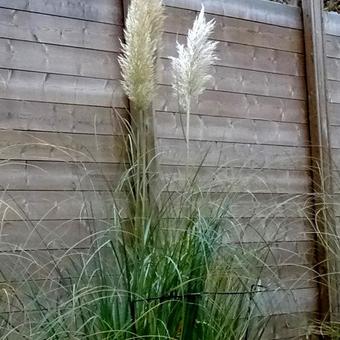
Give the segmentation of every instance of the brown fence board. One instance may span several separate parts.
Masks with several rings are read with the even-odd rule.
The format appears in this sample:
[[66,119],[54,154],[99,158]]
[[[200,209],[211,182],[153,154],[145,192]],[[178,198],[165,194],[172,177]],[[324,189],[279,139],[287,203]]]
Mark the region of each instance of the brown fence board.
[[[269,144],[276,144],[290,146],[305,146],[308,136],[307,126],[302,124],[272,122],[216,117],[192,115],[190,125],[190,137],[192,140],[211,141],[220,141],[238,143]],[[156,122],[158,137],[169,138],[183,138],[183,126],[185,126],[185,116],[178,114],[161,112],[163,113],[157,113]]]
[[[301,13],[299,7],[285,6],[276,7],[279,5],[277,3],[269,2],[248,0],[228,1],[222,2],[218,0],[210,0],[205,2],[205,11],[208,13],[238,18],[245,20],[260,22],[287,27],[302,29],[301,20]],[[165,0],[164,3],[168,6],[199,11],[202,5],[194,0],[186,0],[185,2],[180,0]],[[268,11],[271,15],[267,15]]]
[[190,141],[190,149],[189,158],[187,158],[186,143],[183,139],[165,139],[159,138],[157,142],[158,158],[160,163],[167,165],[179,165],[188,163],[189,165],[218,166],[246,168],[261,169],[273,169],[306,170],[310,168],[309,149],[307,148],[265,145],[249,144],[227,143],[212,141],[213,142],[201,141]]
[[46,0],[0,0],[0,6],[13,9],[18,9],[33,12],[44,13],[58,16],[62,16],[74,18],[84,19],[88,21],[96,21],[109,23],[122,24],[123,22],[123,16],[120,0],[98,0],[94,3],[90,0]]
[[106,219],[112,217],[115,206],[122,211],[122,215],[126,214],[126,200],[124,195],[119,193],[113,194],[107,191],[100,192],[62,191],[9,191],[1,193],[0,200],[0,215],[2,220],[11,221],[34,221],[85,219]]
[[120,68],[118,64],[117,54],[113,53],[96,51],[69,47],[44,44],[5,39],[0,39],[0,67],[28,71],[46,72],[58,74],[70,75],[109,79],[120,79]]
[[[239,68],[259,71],[298,76],[304,76],[305,72],[304,67],[304,59],[302,54],[265,48],[234,43],[232,42],[224,42],[220,41],[217,46],[217,52],[219,59],[213,64],[222,66]],[[176,41],[177,41],[185,45],[187,37],[184,35],[165,33],[163,37],[163,44],[161,52],[161,57],[177,56],[176,45]]]
[[[279,75],[270,73],[246,70],[225,67],[213,66],[210,73],[214,76],[213,80],[208,83],[207,88],[219,91],[227,91],[231,92],[244,93],[282,98],[303,100],[306,99],[305,82],[303,77],[297,77],[285,75]],[[173,79],[171,72],[171,63],[167,60],[163,59],[160,63],[160,80],[161,84],[168,85],[172,83]]]
[[116,109],[101,107],[95,107],[79,105],[70,105],[29,101],[0,99],[0,129],[8,129],[27,130],[78,133],[84,133],[98,135],[113,135],[122,134],[124,122],[127,113],[125,109]]
[[124,155],[122,136],[98,136],[82,134],[51,133],[45,132],[29,132],[13,131],[3,130],[0,135],[0,159],[23,160],[36,160],[94,162],[122,162]]
[[[214,18],[216,21],[216,28],[213,34],[213,38],[217,40],[240,43],[249,45],[294,52],[303,53],[303,37],[301,31],[289,28],[285,28],[227,17],[219,16],[207,15],[207,20]],[[192,23],[196,15],[194,11],[185,10],[176,8],[168,7],[166,12],[167,18],[165,22],[165,32],[186,34]]]
[[[206,115],[245,118],[257,119],[273,121],[282,121],[302,123],[307,123],[306,108],[306,104],[304,101],[278,98],[274,98],[250,94],[232,93],[216,91],[211,91],[207,90],[200,98],[198,104],[193,103],[192,113],[197,113]],[[163,111],[178,112],[178,102],[173,92],[169,86],[160,86],[156,96],[154,105],[156,110]]]
[[113,190],[119,183],[125,168],[120,164],[99,163],[74,163],[54,162],[48,161],[42,162],[26,161],[27,162],[18,161],[14,162],[2,163],[0,167],[2,172],[0,184],[1,189],[13,191],[14,190],[49,190],[74,191],[79,190],[84,191]]
[[254,193],[278,193],[299,194],[309,192],[310,182],[307,172],[299,171],[268,170],[260,169],[260,170],[206,167],[196,168],[189,168],[185,166],[180,167],[160,166],[161,178],[161,182],[169,191],[182,191],[187,183],[187,176],[193,177],[196,176],[196,184],[201,191],[218,192],[226,192],[230,193],[237,192],[244,192],[248,191]]
[[57,75],[45,73],[0,69],[0,98],[5,99],[11,99],[41,101],[63,103],[67,104],[94,105],[110,107],[112,105],[118,107],[125,107],[126,102],[119,81],[99,79],[71,76]]
[[65,18],[21,11],[15,11],[0,7],[0,37],[4,38],[15,39],[69,46],[109,51],[120,52],[120,47],[119,39],[122,35],[122,27]]

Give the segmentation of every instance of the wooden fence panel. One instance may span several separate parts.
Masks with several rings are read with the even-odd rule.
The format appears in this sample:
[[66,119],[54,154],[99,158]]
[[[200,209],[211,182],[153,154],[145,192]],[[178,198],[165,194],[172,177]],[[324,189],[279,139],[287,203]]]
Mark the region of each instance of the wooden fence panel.
[[[218,40],[219,58],[212,69],[214,80],[208,84],[208,89],[193,106],[190,122],[190,134],[189,153],[187,153],[183,132],[186,122],[185,116],[178,113],[178,104],[170,86],[172,80],[169,56],[176,56],[176,40],[184,44],[187,31],[200,8],[195,1],[166,0],[167,14],[164,37],[165,43],[160,64],[160,89],[155,101],[156,116],[155,121],[161,178],[165,182],[172,180],[167,190],[179,193],[185,184],[185,176],[198,172],[197,179],[211,201],[217,204],[226,195],[231,205],[230,212],[237,221],[248,221],[244,230],[241,222],[235,224],[235,231],[230,240],[257,240],[256,231],[270,242],[280,239],[278,248],[284,248],[274,261],[267,259],[275,272],[279,257],[285,262],[283,254],[289,255],[286,260],[292,264],[284,269],[289,278],[294,271],[294,263],[304,263],[306,279],[296,283],[301,290],[296,302],[300,301],[300,308],[293,303],[289,312],[301,314],[317,312],[317,292],[315,288],[314,255],[313,242],[296,240],[313,235],[305,216],[307,207],[312,204],[309,198],[311,186],[309,171],[310,161],[309,136],[306,103],[306,89],[303,35],[300,9],[259,1],[244,1],[244,11],[236,10],[242,6],[234,1],[206,1],[205,6],[209,19],[213,18],[217,21],[213,38]],[[269,215],[276,219],[293,219],[295,224],[284,227],[275,223],[267,223]],[[280,320],[284,319],[285,307],[277,309],[267,301],[267,313],[280,316]],[[276,23],[271,21],[279,9],[285,11],[285,19]],[[266,8],[265,16],[254,10],[255,3]],[[274,338],[281,339],[288,335],[278,331]],[[302,330],[288,330],[293,338]],[[274,284],[268,276],[264,281],[270,286]],[[282,243],[282,235],[288,236],[288,242]]]
[[[212,181],[215,187],[206,190],[212,204],[218,204],[227,194],[231,203],[230,211],[235,227],[227,236],[230,243],[244,242],[250,246],[268,243],[273,255],[268,261],[269,271],[263,274],[263,283],[273,290],[263,294],[264,311],[272,316],[266,331],[266,339],[297,338],[305,333],[309,320],[317,310],[318,291],[315,283],[313,234],[305,214],[312,205],[310,166],[310,145],[306,85],[303,26],[300,9],[261,0],[203,0],[208,18],[217,20],[213,39],[219,40],[218,49],[219,59],[212,68],[214,79],[192,109],[189,154],[183,135],[184,116],[179,115],[177,101],[171,90],[170,56],[176,56],[175,41],[185,42],[187,32],[200,8],[200,2],[195,0],[165,0],[167,17],[165,25],[164,44],[159,65],[160,85],[154,102],[156,144],[161,182],[173,181],[161,195],[165,199],[170,195],[180,195],[186,176],[201,167],[197,177],[202,186]],[[123,8],[120,0],[0,0],[0,188],[0,216],[3,221],[0,248],[0,256],[13,248],[38,252],[43,260],[48,249],[57,253],[77,243],[79,250],[88,247],[89,229],[103,230],[110,222],[114,205],[126,216],[127,198],[121,193],[112,194],[111,189],[120,179],[126,160],[123,144],[122,119],[126,117],[128,103],[120,86],[120,70],[117,62],[123,30]],[[334,14],[325,14],[330,129],[334,164],[340,166],[339,118],[340,102],[340,19]],[[340,208],[336,207],[337,222],[340,222]],[[340,186],[335,188],[335,200],[340,194]],[[203,203],[202,214],[209,210]],[[14,273],[9,262],[6,270]]]

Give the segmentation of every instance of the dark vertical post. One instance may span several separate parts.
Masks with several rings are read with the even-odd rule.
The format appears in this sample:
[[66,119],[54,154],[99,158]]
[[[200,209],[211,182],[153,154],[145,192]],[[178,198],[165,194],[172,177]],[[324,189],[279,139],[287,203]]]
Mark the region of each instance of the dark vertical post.
[[331,203],[333,194],[331,161],[330,160],[330,146],[328,122],[327,101],[327,79],[325,63],[324,37],[323,14],[323,0],[303,0],[302,3],[305,49],[306,67],[306,76],[308,96],[308,111],[311,145],[312,185],[314,196],[313,216],[314,226],[316,231],[316,251],[318,264],[319,284],[319,316],[320,320],[324,321],[335,320],[339,306],[338,301],[336,265],[332,244],[332,236],[335,232],[335,220],[333,207]]

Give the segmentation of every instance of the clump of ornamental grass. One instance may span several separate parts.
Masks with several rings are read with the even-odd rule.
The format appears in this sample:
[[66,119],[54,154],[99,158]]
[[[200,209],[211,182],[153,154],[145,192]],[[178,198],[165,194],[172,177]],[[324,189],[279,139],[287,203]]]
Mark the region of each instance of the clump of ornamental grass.
[[204,92],[207,84],[212,77],[209,72],[212,64],[218,59],[215,53],[217,42],[209,40],[215,26],[215,20],[207,21],[204,14],[204,6],[195,20],[193,26],[188,32],[187,42],[185,46],[177,42],[177,49],[178,57],[171,57],[172,63],[172,71],[174,80],[173,87],[178,97],[180,110],[186,114],[186,141],[188,146],[189,141],[190,123],[190,116],[192,101],[197,101],[199,96]]

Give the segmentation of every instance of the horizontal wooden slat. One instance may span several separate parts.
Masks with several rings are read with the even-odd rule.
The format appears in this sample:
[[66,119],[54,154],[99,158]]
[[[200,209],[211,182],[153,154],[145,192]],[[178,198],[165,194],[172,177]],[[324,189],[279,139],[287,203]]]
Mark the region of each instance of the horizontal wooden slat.
[[306,170],[310,168],[310,156],[308,148],[278,146],[247,144],[228,143],[218,142],[194,141],[190,141],[189,148],[190,148],[189,159],[187,158],[186,143],[184,140],[168,139],[157,139],[157,148],[158,160],[161,164],[170,165],[185,165],[185,164],[197,166],[201,165],[208,166],[223,166],[253,168],[260,168],[300,170]]
[[308,172],[283,170],[267,170],[263,169],[259,170],[245,169],[221,168],[208,167],[194,168],[189,168],[185,166],[180,167],[162,166],[159,169],[162,186],[171,191],[182,191],[186,186],[188,182],[191,178],[195,178],[195,184],[202,192],[206,191],[211,192],[239,192],[266,193],[282,193],[297,194],[309,192],[310,186],[310,180]]
[[61,74],[108,79],[120,79],[120,69],[117,59],[118,55],[114,53],[96,51],[69,47],[44,44],[4,39],[0,39],[0,67],[5,68],[13,69]]
[[331,126],[329,127],[330,133],[330,139],[331,147],[333,148],[340,149],[340,126]]
[[[216,22],[216,27],[212,37],[217,40],[241,43],[244,44],[249,45],[302,53],[304,52],[302,32],[294,29],[278,27],[270,25],[221,16],[207,15],[208,20],[215,18]],[[194,11],[185,10],[177,8],[168,7],[166,12],[167,16],[165,23],[165,30],[166,32],[186,34],[189,28],[191,27],[196,15]]]
[[[20,221],[6,221],[1,224],[1,233],[0,252],[23,249],[28,250],[54,249],[79,248],[89,247],[91,243],[90,232],[91,232],[99,238],[101,234],[99,231],[109,227],[109,222],[103,221],[79,220],[56,221],[40,221],[36,222]],[[95,234],[97,229],[99,233]]]
[[340,19],[337,13],[329,12],[324,12],[324,18],[325,32],[328,34],[339,36],[340,36]]
[[83,192],[77,191],[73,192],[53,191],[14,191],[12,192],[2,192],[0,198],[0,212],[1,220],[12,221],[36,221],[59,220],[88,219],[105,219],[113,217],[114,206],[126,216],[126,200],[124,195],[117,193],[113,194],[107,191],[103,192]]
[[25,40],[29,41],[62,45],[118,52],[120,51],[120,44],[119,40],[122,36],[122,28],[118,26],[107,25],[103,24],[71,19],[33,13],[0,8],[0,37],[4,38]]
[[[190,119],[190,139],[194,140],[221,141],[235,143],[273,144],[292,146],[305,146],[308,140],[308,133],[306,125],[290,123],[271,122],[228,118],[192,115]],[[156,120],[157,136],[163,138],[183,138],[183,126],[185,126],[185,116],[179,114],[162,112],[156,114]]]
[[93,191],[100,190],[113,190],[119,183],[123,173],[124,167],[118,164],[98,163],[75,163],[53,162],[48,161],[44,162],[33,162],[29,161],[25,162],[16,161],[14,162],[1,163],[0,168],[2,173],[0,182],[2,188],[6,188],[6,190],[85,190]]
[[173,218],[199,208],[203,215],[209,214],[217,209],[223,209],[228,216],[235,218],[269,218],[273,217],[280,218],[294,218],[299,217],[306,218],[313,203],[312,196],[300,194],[295,195],[287,194],[256,194],[248,192],[244,193],[200,193],[198,196],[190,193],[170,192],[163,192],[161,196],[162,200],[167,206],[166,216]]
[[330,80],[333,80],[340,81],[340,59],[331,58],[327,58],[326,61],[327,78]]
[[276,315],[280,314],[295,313],[314,312],[317,310],[317,306],[318,288],[303,288],[305,289],[288,290],[286,291],[282,290],[278,290],[271,292],[266,292],[257,294],[256,300],[259,304],[263,314],[268,315]]
[[[296,28],[302,28],[300,9],[296,7],[286,6],[280,6],[274,3],[255,0],[238,0],[237,2],[231,1],[226,1],[222,2],[217,0],[204,1],[205,11],[208,13],[216,14],[265,23]],[[188,0],[184,2],[180,0],[165,0],[165,4],[169,6],[198,11],[201,9],[200,4],[193,0]]]
[[248,218],[230,219],[226,225],[226,240],[232,242],[261,242],[290,241],[313,241],[314,235],[311,226],[307,219],[303,218],[291,218],[285,217],[277,218],[274,216],[266,218]]
[[293,313],[278,315],[271,316],[268,321],[266,325],[265,330],[263,336],[264,339],[289,339],[293,340],[301,339],[299,340],[305,339],[306,335],[310,331],[311,323],[316,319],[316,315],[312,313],[306,313],[302,312],[300,313]]
[[34,102],[19,100],[10,100],[0,99],[0,129],[30,130],[77,133],[86,133],[96,135],[115,135],[120,134],[124,131],[123,127],[127,112],[125,109],[116,109],[101,107],[96,107],[77,105],[67,105],[55,103]]
[[[207,85],[207,88],[212,90],[234,92],[283,98],[305,100],[306,98],[305,81],[303,77],[299,77],[284,75],[278,75],[274,74],[248,70],[244,70],[226,67],[213,66],[211,69],[212,78]],[[160,65],[160,82],[167,85],[172,84],[173,80],[170,61],[163,59]]]
[[[217,46],[217,54],[219,59],[214,64],[216,65],[246,69],[283,74],[298,76],[305,76],[304,63],[304,59],[301,54],[269,49],[254,46],[250,46],[229,42],[219,42]],[[186,45],[186,36],[167,33],[165,33],[163,37],[163,47],[161,51],[161,56],[165,58],[171,56],[177,58],[176,41]]]
[[328,99],[330,103],[340,103],[340,82],[336,81],[328,81]]
[[100,162],[119,163],[124,160],[124,148],[121,136],[99,136],[56,133],[34,132],[26,132],[5,130],[0,132],[0,159],[23,160],[75,161],[88,162]]
[[0,0],[0,6],[1,6],[13,9],[19,9],[34,12],[44,13],[59,16],[83,19],[93,21],[104,22],[109,23],[122,24],[123,16],[121,2],[118,0],[97,0],[94,2],[90,0],[57,0],[59,1],[51,0]]
[[69,104],[79,104],[88,105],[125,107],[125,99],[119,81],[108,80],[78,77],[74,76],[54,75],[43,73],[23,71],[15,71],[4,69],[0,69],[0,98],[5,99],[29,100],[36,101],[55,102]]
[[338,36],[326,35],[325,38],[326,49],[326,53],[328,57],[339,58],[340,58],[340,36]]
[[328,108],[329,124],[332,125],[340,125],[340,104],[334,104],[328,103]]
[[[198,103],[193,103],[192,109],[191,113],[198,113],[206,115],[257,119],[273,121],[282,121],[303,123],[307,123],[306,104],[304,101],[276,98],[246,94],[241,94],[206,90],[200,97]],[[163,111],[178,112],[178,102],[172,90],[169,86],[161,86],[158,90],[154,105],[156,110]]]

